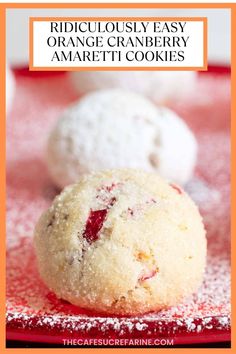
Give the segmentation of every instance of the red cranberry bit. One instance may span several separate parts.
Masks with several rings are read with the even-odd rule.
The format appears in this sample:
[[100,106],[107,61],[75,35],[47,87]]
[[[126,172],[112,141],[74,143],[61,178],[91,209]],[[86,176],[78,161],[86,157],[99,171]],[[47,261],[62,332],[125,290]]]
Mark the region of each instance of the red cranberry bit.
[[180,187],[174,184],[170,183],[169,185],[179,193],[177,194],[182,194],[183,193]]
[[[116,201],[116,197],[110,195],[110,194],[113,190],[121,185],[121,183],[112,183],[111,185],[105,186],[104,185],[97,189],[98,194],[96,195],[96,199],[98,199],[103,202],[106,206],[107,208],[111,208],[115,203]],[[102,192],[104,193],[101,193]]]
[[[98,193],[96,197],[97,199],[101,199],[104,203],[105,205],[105,209],[99,210],[90,210],[90,213],[86,223],[85,229],[83,233],[83,237],[90,243],[94,242],[95,241],[99,238],[99,232],[101,229],[106,218],[109,207],[110,208],[115,204],[116,200],[117,199],[113,196],[108,195],[112,190],[120,185],[120,183],[112,183],[111,185],[107,186],[103,186],[97,189]],[[105,193],[105,197],[98,192],[103,192],[107,192],[108,196]]]
[[109,201],[108,208],[112,207],[115,203],[116,202],[116,198],[114,197],[112,197]]
[[107,186],[105,185],[104,185],[97,189],[99,191],[105,191],[110,192],[114,189],[120,186],[122,184],[120,183],[115,183],[113,182],[112,184]]
[[143,275],[139,278],[139,280],[140,282],[150,279],[156,275],[157,273],[157,269],[152,269],[154,270],[150,270],[150,272]]
[[113,189],[117,187],[117,184],[115,183],[113,183],[109,186],[107,186],[103,188],[109,192],[113,190]]
[[101,210],[94,210],[96,211],[91,210],[89,216],[87,220],[85,229],[83,235],[84,238],[90,243],[94,242],[95,241],[99,238],[99,231],[100,231],[102,227],[104,222],[107,215],[107,210],[105,209]]
[[133,216],[134,214],[134,212],[129,206],[128,211],[128,215]]

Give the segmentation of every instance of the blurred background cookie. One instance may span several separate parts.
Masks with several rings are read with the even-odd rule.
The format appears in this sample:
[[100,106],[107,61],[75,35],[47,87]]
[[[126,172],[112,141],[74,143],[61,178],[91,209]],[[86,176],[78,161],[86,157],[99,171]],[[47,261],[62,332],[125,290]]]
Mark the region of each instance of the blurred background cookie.
[[92,91],[105,89],[118,88],[129,90],[142,94],[146,96],[155,102],[163,104],[179,98],[185,94],[188,90],[193,90],[196,82],[196,73],[192,71],[115,71],[80,71],[76,72],[74,71],[69,74],[72,82],[79,95],[88,93]]
[[97,91],[87,95],[66,110],[58,121],[50,134],[47,151],[47,163],[50,174],[54,182],[60,187],[75,182],[83,174],[95,170],[111,168],[139,168],[147,171],[156,172],[168,180],[183,184],[191,178],[196,161],[197,151],[196,139],[184,121],[173,112],[165,108],[158,108],[143,96],[124,90],[114,89]]

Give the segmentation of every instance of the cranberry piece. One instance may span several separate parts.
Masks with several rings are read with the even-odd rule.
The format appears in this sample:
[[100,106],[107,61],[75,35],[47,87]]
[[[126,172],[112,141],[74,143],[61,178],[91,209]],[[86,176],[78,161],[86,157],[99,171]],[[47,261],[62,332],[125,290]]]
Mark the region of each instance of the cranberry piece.
[[141,282],[149,279],[155,276],[157,272],[157,270],[155,269],[151,270],[150,271],[150,272],[143,275],[139,278],[140,283]]
[[180,187],[174,184],[170,183],[169,185],[179,193],[177,194],[182,194],[182,191]]
[[109,208],[111,207],[115,204],[116,200],[116,199],[117,198],[113,197],[109,200],[108,207]]
[[121,185],[121,183],[114,183],[114,182],[110,185],[104,185],[97,189],[99,191],[97,192],[103,191],[110,192]]
[[134,212],[129,206],[128,211],[128,215],[133,216],[134,214]]
[[105,187],[105,189],[109,192],[113,191],[112,190],[118,186],[117,184],[113,183],[109,186]]
[[102,227],[104,222],[107,215],[107,209],[103,209],[101,210],[94,210],[96,211],[91,210],[88,218],[86,224],[85,229],[83,233],[83,237],[90,243],[94,242],[95,241],[99,238],[99,231],[100,231]]

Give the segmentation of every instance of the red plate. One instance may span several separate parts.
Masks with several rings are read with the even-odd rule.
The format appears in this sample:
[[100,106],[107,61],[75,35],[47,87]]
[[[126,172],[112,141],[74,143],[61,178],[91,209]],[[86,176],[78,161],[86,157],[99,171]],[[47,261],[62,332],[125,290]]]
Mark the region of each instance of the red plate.
[[199,145],[198,165],[193,180],[185,187],[199,206],[203,215],[208,234],[208,262],[204,282],[199,292],[178,306],[168,310],[137,317],[108,317],[86,311],[56,298],[41,281],[37,271],[32,243],[32,237],[34,225],[40,214],[50,203],[57,192],[51,183],[43,162],[44,149],[49,131],[62,109],[77,97],[70,86],[67,74],[35,76],[34,74],[23,75],[19,72],[16,73],[17,87],[13,109],[7,119],[7,236],[8,240],[7,263],[7,339],[55,343],[63,343],[63,339],[74,338],[83,340],[108,338],[121,340],[131,340],[125,345],[132,345],[135,338],[152,341],[158,338],[173,339],[175,344],[200,343],[223,341],[230,341],[230,214],[229,210],[230,180],[229,174],[230,156],[230,78],[228,72],[216,73],[212,72],[199,74],[197,86],[194,91],[189,90],[188,96],[171,105],[188,123],[195,132]]

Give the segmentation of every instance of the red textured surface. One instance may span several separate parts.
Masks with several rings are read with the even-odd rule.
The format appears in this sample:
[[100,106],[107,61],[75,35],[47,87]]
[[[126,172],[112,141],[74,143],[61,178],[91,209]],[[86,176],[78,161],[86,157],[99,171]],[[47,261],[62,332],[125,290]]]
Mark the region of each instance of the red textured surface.
[[178,306],[158,313],[149,314],[139,317],[108,317],[83,310],[56,298],[41,281],[38,275],[32,243],[32,237],[34,225],[43,210],[49,206],[57,191],[50,181],[43,160],[44,149],[49,131],[63,108],[76,99],[76,95],[70,85],[66,74],[42,75],[18,71],[16,75],[17,87],[13,108],[7,119],[7,236],[8,240],[7,263],[7,339],[62,343],[62,338],[148,338],[174,338],[175,344],[220,341],[230,339],[230,228],[229,196],[230,190],[229,166],[230,162],[229,124],[230,112],[230,88],[229,73],[202,73],[199,77],[197,88],[181,101],[175,102],[172,106],[188,123],[195,132],[199,145],[199,157],[194,179],[187,186],[188,191],[198,204],[203,215],[208,237],[208,262],[204,282],[199,292]]

